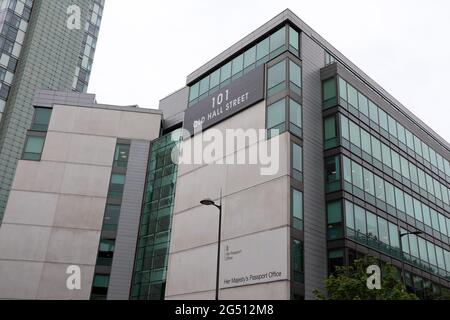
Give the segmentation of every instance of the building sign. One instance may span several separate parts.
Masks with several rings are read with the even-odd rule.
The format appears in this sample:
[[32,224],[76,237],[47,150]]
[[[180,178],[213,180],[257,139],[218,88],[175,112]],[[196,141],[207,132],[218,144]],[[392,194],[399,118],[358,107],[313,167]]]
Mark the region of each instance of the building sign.
[[288,279],[288,247],[287,238],[288,240],[287,228],[280,229],[263,232],[248,236],[226,241],[224,243],[222,252],[220,274],[221,272],[221,288],[235,287],[276,281]]
[[201,100],[196,104],[190,107],[185,111],[184,128],[193,135],[198,132],[200,132],[200,128],[204,130],[224,120],[264,99],[264,65],[262,65],[227,85],[215,93]]

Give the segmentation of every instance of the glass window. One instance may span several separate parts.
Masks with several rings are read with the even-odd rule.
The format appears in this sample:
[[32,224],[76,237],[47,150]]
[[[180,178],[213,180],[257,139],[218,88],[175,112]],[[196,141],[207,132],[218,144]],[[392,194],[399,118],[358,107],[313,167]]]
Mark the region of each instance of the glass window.
[[367,234],[370,238],[374,239],[378,239],[378,234],[377,217],[373,214],[369,212],[366,212],[367,222]]
[[374,177],[376,196],[376,198],[384,202],[386,201],[385,196],[384,187],[384,183],[383,179],[382,179],[376,175]]
[[340,181],[340,179],[339,157],[335,156],[335,157],[330,158],[325,161],[326,173],[326,179],[328,192],[336,191],[337,190],[339,186],[335,186],[335,188],[333,188],[329,185],[332,183]]
[[406,141],[405,128],[399,123],[397,123],[397,134],[399,141],[406,145]]
[[380,141],[373,136],[371,136],[372,148],[372,153],[373,157],[380,161],[381,163],[382,159],[382,156],[381,145]]
[[291,48],[297,51],[299,51],[299,33],[291,27],[289,27],[289,44]]
[[377,110],[379,111],[379,120],[381,128],[382,128],[388,132],[389,131],[388,122],[388,118],[386,112],[385,112],[381,109]]
[[[264,40],[257,44],[257,61],[264,60],[268,59],[269,51],[269,38],[264,39]],[[264,59],[265,58],[267,59]]]
[[126,168],[128,163],[129,153],[130,149],[130,145],[128,144],[117,144],[116,147],[114,158],[114,162],[113,166],[116,167],[122,168]]
[[421,222],[423,222],[422,210],[422,206],[420,202],[416,199],[413,199],[414,213],[414,215],[415,219]]
[[358,164],[354,162],[352,162],[352,180],[354,185],[362,190],[364,190],[363,181],[363,174],[362,167]]
[[350,202],[349,201],[345,201],[345,205],[346,221],[346,226],[351,229],[354,230],[355,228],[354,219],[353,204]]
[[386,202],[390,205],[395,208],[396,204],[395,205],[394,187],[393,185],[385,181],[385,188]]
[[419,185],[423,190],[425,190],[427,189],[426,184],[426,180],[424,171],[423,171],[420,169],[417,170],[418,175]]
[[364,176],[364,191],[374,196],[375,196],[374,177],[373,173],[368,170],[364,168],[363,172]]
[[363,95],[359,92],[358,91],[358,96],[359,110],[360,112],[368,117],[369,117],[369,112],[368,99]]
[[243,56],[242,54],[232,60],[232,76],[234,76],[239,73],[243,70]]
[[[295,178],[297,172],[299,173],[303,172],[303,162],[302,151],[302,147],[294,143],[292,145],[292,153],[293,151],[292,160],[292,165],[294,177]],[[300,179],[296,178],[299,180],[302,180]]]
[[324,120],[324,131],[325,141],[336,138],[336,125],[335,116],[331,116],[333,117],[329,117]]
[[197,81],[197,83],[190,87],[189,102],[190,102],[198,98],[199,90],[199,84]]
[[285,60],[282,61],[273,66],[268,69],[268,75],[267,92],[268,96],[271,96],[285,89],[286,86],[285,82],[286,78],[286,64]]
[[414,151],[414,141],[412,133],[408,130],[405,130],[406,134],[406,141],[407,147],[413,151]]
[[[406,236],[402,236],[404,237],[401,237],[403,252],[408,254],[410,253],[409,242],[409,238]],[[403,229],[400,229],[400,234],[404,234],[408,232],[407,231]]]
[[410,254],[414,256],[415,257],[419,258],[419,252],[417,240],[417,236],[413,235],[410,234],[409,237],[410,250]]
[[302,120],[302,109],[301,105],[291,98],[289,101],[290,105],[289,104],[290,110],[289,114],[290,120],[290,131],[298,136],[301,136]]
[[447,235],[447,228],[445,218],[442,214],[440,214],[438,215],[439,221],[439,230],[440,230],[442,234]]
[[52,109],[48,108],[42,108],[36,107],[34,113],[34,118],[32,123],[31,130],[36,131],[47,131],[50,120]]
[[[121,209],[120,205],[117,205],[107,204],[105,210],[104,220],[104,224],[103,229],[110,231],[109,230],[111,229],[110,226],[117,226],[119,222],[120,210]],[[104,226],[107,225],[108,227]]]
[[411,163],[409,163],[409,169],[410,177],[412,182],[417,185],[419,184],[418,179],[417,167]]
[[360,134],[360,130],[358,126],[354,123],[351,120],[350,122],[350,141],[356,146],[360,148],[361,146]]
[[392,117],[388,116],[389,132],[392,136],[397,137],[397,129],[396,122]]
[[215,71],[210,75],[210,90],[218,87],[220,83],[220,69],[219,69]]
[[292,189],[292,211],[293,223],[293,227],[298,230],[302,230],[303,228],[303,194],[299,191],[295,189]]
[[342,137],[348,141],[350,141],[349,130],[349,120],[345,117],[341,115],[340,120],[341,118],[341,123]]
[[421,142],[415,135],[414,138],[414,148],[416,153],[422,157],[422,151]]
[[285,40],[286,30],[284,27],[282,28],[270,36],[270,52],[272,53],[285,45]]
[[435,210],[430,208],[431,221],[433,229],[437,230],[435,231],[440,231],[438,215],[436,211]]
[[286,108],[285,103],[285,99],[282,99],[267,107],[267,129],[269,130],[276,129],[274,130],[279,130],[280,133],[284,131],[285,129],[285,114]]
[[342,214],[341,203],[342,202],[338,201],[337,202],[333,202],[327,203],[327,210],[328,232],[328,239],[333,240],[331,239],[336,239],[342,237],[342,228],[341,230]]
[[407,160],[403,157],[400,157],[401,165],[401,170],[402,176],[409,180],[410,180],[409,171],[409,164]]
[[443,249],[438,246],[435,246],[437,262],[437,266],[442,269],[445,270],[444,254]]
[[220,82],[222,83],[230,79],[231,77],[231,62],[230,62],[225,65],[221,67],[220,76]]
[[398,153],[392,150],[391,154],[392,160],[392,169],[398,173],[401,174],[400,156]]
[[435,250],[435,246],[431,243],[427,241],[427,250],[428,252],[429,262],[433,265],[437,266],[437,262]]
[[373,102],[369,100],[369,112],[370,120],[371,120],[377,124],[378,124],[378,108]]
[[379,217],[378,218],[378,224],[379,240],[388,245],[389,245],[389,240],[388,223],[386,220]]
[[389,147],[383,143],[381,146],[382,148],[382,157],[383,161],[382,161],[384,165],[389,166],[387,167],[392,168],[391,157],[391,151]]
[[323,102],[336,98],[336,80],[335,78],[331,78],[329,79],[324,81],[323,84]]
[[400,244],[398,234],[398,229],[396,225],[390,222],[388,223],[389,227],[389,233],[390,245],[395,248],[399,248]]
[[361,130],[361,142],[363,151],[370,155],[372,154],[371,143],[371,138],[370,134],[366,131],[362,129]]
[[405,206],[406,214],[414,218],[415,217],[414,214],[413,199],[409,194],[405,193],[404,192]]
[[422,204],[422,209],[423,219],[424,223],[430,227],[432,227],[431,218],[430,210],[429,207],[424,204]]
[[347,101],[347,83],[343,79],[339,77],[339,90],[340,98],[346,101]]
[[405,212],[405,208],[404,193],[403,191],[396,187],[395,188],[395,192],[396,208],[401,211],[404,212]]
[[25,145],[24,151],[22,159],[24,160],[28,160],[39,161],[41,158],[42,153],[45,140],[45,137],[33,136],[28,135],[26,140]]
[[352,86],[349,84],[347,84],[348,94],[348,103],[352,105],[353,107],[358,108],[358,93],[356,89]]
[[199,97],[206,93],[208,92],[209,88],[209,76],[208,76],[204,78],[200,81]]
[[301,242],[297,240],[293,240],[293,248],[292,252],[293,258],[294,282],[303,282],[303,255],[302,244]]
[[256,46],[255,46],[251,48],[244,53],[244,69],[245,69],[253,65],[256,61]]
[[109,198],[113,198],[117,199],[122,197],[125,181],[125,176],[126,175],[122,174],[113,173],[111,176],[111,182],[109,187],[108,196]]
[[344,174],[344,178],[346,182],[352,183],[352,175],[351,164],[350,160],[346,157],[343,157],[343,162]]
[[355,205],[354,207],[355,221],[355,227],[356,231],[364,235],[367,233],[366,230],[366,218],[365,211],[364,209],[360,207]]
[[296,93],[299,94],[301,93],[301,69],[299,65],[298,65],[294,62],[290,60],[289,59],[289,64],[290,72],[289,70],[290,82],[290,89]]
[[418,237],[418,244],[420,259],[426,262],[428,262],[428,257],[427,250],[426,241],[420,237]]

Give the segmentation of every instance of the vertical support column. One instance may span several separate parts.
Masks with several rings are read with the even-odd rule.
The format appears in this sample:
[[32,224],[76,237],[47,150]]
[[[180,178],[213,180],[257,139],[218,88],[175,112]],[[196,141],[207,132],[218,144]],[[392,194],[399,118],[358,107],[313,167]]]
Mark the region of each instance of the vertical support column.
[[142,205],[150,145],[150,141],[138,140],[132,140],[130,150],[127,172],[117,233],[116,242],[107,299],[110,300],[125,300],[129,299],[136,249],[136,244],[138,236]]
[[302,32],[302,51],[303,92],[304,160],[304,251],[305,275],[305,300],[315,299],[313,292],[316,288],[324,292],[324,281],[327,275],[326,221],[324,177],[323,144],[323,134],[322,130],[323,124],[321,97],[321,88],[320,71],[324,63],[324,50]]

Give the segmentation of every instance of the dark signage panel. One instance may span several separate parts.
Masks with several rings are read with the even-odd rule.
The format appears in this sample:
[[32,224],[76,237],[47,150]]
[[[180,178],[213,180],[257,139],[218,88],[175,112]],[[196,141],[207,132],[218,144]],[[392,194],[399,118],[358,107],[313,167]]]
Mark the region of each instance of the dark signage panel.
[[262,65],[234,81],[225,87],[198,102],[198,103],[190,107],[185,111],[184,128],[193,135],[199,132],[200,127],[204,130],[224,120],[264,99],[264,65]]

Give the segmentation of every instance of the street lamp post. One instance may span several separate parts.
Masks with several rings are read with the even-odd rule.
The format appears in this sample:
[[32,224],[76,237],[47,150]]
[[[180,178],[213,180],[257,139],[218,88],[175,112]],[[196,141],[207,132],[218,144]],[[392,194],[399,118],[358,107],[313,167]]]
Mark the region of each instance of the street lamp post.
[[418,235],[424,233],[420,231],[401,233],[401,229],[399,227],[398,232],[400,247],[400,253],[402,269],[402,277],[403,289],[405,293],[406,291],[406,281],[404,265],[404,258],[403,249],[402,238],[409,235]]
[[213,200],[209,199],[205,199],[199,202],[203,205],[210,206],[212,206],[211,205],[216,207],[219,211],[219,217],[218,236],[218,242],[217,261],[216,282],[215,300],[219,300],[219,281],[220,263],[220,259],[221,239],[221,235],[222,213],[222,192],[221,190],[220,197],[220,203],[218,206]]

